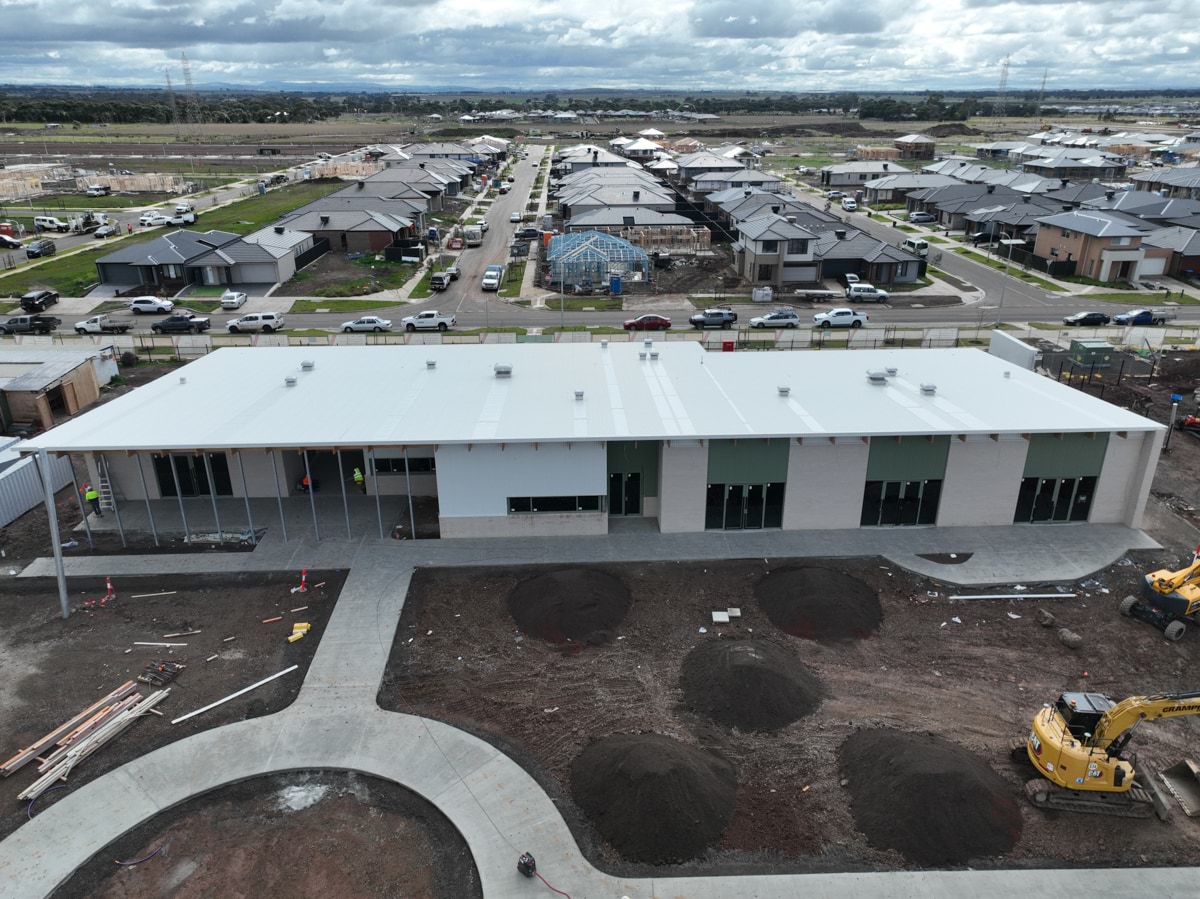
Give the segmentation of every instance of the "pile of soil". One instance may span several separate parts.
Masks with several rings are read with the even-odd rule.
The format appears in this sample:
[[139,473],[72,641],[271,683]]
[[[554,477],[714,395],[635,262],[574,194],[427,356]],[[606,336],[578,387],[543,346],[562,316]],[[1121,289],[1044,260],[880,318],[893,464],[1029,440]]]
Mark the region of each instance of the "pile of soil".
[[703,643],[686,656],[681,669],[681,685],[686,703],[693,710],[709,717],[720,724],[748,731],[770,731],[780,729],[813,712],[820,704],[825,694],[823,684],[794,654],[784,648],[764,640],[722,640]]
[[980,759],[958,746],[933,735],[907,733],[886,728],[860,731],[844,741],[839,754],[842,776],[847,779],[854,821],[873,847],[896,850],[914,864],[925,866],[959,865],[1008,852],[1021,837],[1022,825],[1019,805],[1005,782]]
[[868,638],[877,630],[882,620],[882,608],[876,591],[858,578],[830,569],[809,567],[780,568],[767,574],[756,583],[754,590],[759,606],[773,624],[788,634],[806,639],[828,642]]
[[720,838],[735,808],[736,776],[732,765],[717,756],[660,734],[616,735],[591,744],[575,760],[570,771],[573,796],[604,838],[628,860],[656,864],[681,862],[695,858]]
[[966,136],[980,136],[987,133],[973,127],[957,122],[942,123],[926,128],[923,132],[926,136],[935,137]]
[[632,597],[626,585],[617,577],[596,569],[570,568],[544,573],[520,582],[512,589],[507,598],[507,608],[521,631],[553,643],[573,642],[594,645],[606,643],[612,639],[612,632],[624,619],[632,603]]

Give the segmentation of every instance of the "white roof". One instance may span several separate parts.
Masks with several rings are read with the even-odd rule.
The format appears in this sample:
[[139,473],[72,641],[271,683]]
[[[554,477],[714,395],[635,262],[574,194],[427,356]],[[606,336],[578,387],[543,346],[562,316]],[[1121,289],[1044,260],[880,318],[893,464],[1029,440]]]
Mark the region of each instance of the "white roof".
[[[223,348],[30,440],[26,448],[44,447],[53,451],[151,449],[283,448],[656,439],[1145,431],[1162,429],[1159,424],[974,349],[886,350],[827,352],[710,353],[693,341],[654,342],[660,358],[640,360],[641,339],[631,342],[571,344]],[[883,387],[870,383],[864,373],[891,366],[899,370]],[[512,364],[511,378],[496,378],[495,363]],[[922,394],[921,384],[937,384],[936,395]],[[302,359],[316,362],[313,371],[301,371]],[[285,386],[286,375],[298,378],[295,386]],[[790,386],[790,396],[780,396],[778,387]]]

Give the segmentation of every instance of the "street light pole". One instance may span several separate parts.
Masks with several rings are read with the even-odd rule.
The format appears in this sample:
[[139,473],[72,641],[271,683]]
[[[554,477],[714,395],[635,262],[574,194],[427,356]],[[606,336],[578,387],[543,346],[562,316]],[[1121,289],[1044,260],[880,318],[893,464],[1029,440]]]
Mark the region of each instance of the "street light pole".
[[997,327],[1001,322],[1002,308],[1006,290],[1010,266],[1013,247],[1017,241],[1011,239],[1007,240],[1009,249],[1004,270],[1001,291],[997,308]]

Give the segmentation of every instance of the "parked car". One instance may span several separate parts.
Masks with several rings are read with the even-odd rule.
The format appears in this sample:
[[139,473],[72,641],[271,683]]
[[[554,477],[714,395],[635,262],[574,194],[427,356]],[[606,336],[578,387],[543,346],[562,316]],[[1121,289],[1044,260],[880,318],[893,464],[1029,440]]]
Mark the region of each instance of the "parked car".
[[132,299],[129,304],[132,314],[140,314],[145,313],[154,314],[171,313],[174,309],[174,304],[172,300],[151,296],[140,296]]
[[56,231],[62,233],[67,233],[70,229],[70,223],[59,219],[55,216],[47,216],[43,215],[34,217],[34,222],[35,230],[46,231]]
[[1063,324],[1070,326],[1097,326],[1108,325],[1111,319],[1108,315],[1100,312],[1084,311],[1063,318]]
[[101,314],[76,323],[74,327],[75,332],[80,335],[93,334],[123,334],[132,329],[133,325],[129,323],[119,323],[112,319],[106,314]]
[[842,191],[838,190],[828,190],[825,195],[826,199],[842,199],[845,195]]
[[845,307],[840,307],[814,315],[813,320],[814,326],[824,329],[835,327],[843,327],[856,328],[860,327],[868,321],[868,315]]
[[486,290],[499,290],[502,281],[504,276],[505,269],[503,265],[488,265],[481,279],[481,289]]
[[261,331],[265,333],[270,333],[281,330],[285,327],[283,314],[275,312],[264,312],[244,315],[236,319],[229,321],[226,325],[228,331],[233,334],[245,332]]
[[520,223],[522,220],[522,214],[519,212],[514,212],[510,214],[510,223]]
[[1112,317],[1112,323],[1126,325],[1164,325],[1170,320],[1176,319],[1176,312],[1170,311],[1143,309],[1137,309],[1117,314]]
[[907,218],[908,222],[915,224],[933,223],[937,221],[937,215],[927,212],[913,212],[908,214]]
[[782,307],[766,315],[752,318],[749,323],[751,327],[760,329],[770,327],[796,328],[800,320],[796,310],[789,307]]
[[159,212],[145,212],[139,219],[139,225],[143,227],[154,227],[168,225],[171,223],[171,218]]
[[346,333],[359,332],[379,332],[392,330],[392,323],[390,320],[381,318],[377,316],[367,316],[352,321],[343,323],[341,330]]
[[516,230],[514,233],[514,239],[519,240],[525,240],[536,239],[540,237],[542,232],[539,229],[531,227],[527,227]]
[[857,274],[849,273],[843,273],[836,276],[836,281],[845,288],[849,288],[852,284],[860,283],[860,278]]
[[157,334],[176,333],[183,333],[192,334],[210,330],[210,318],[198,316],[188,311],[181,311],[154,323],[151,327],[152,332]]
[[34,240],[25,245],[26,255],[28,259],[32,259],[56,254],[56,244],[51,240],[42,238]]
[[868,301],[872,301],[880,303],[888,301],[890,295],[886,292],[867,283],[863,282],[859,282],[851,285],[846,290],[846,298],[853,302]]
[[461,272],[457,265],[452,265],[445,269],[444,268],[444,273],[448,275],[452,281],[459,280],[461,276]]
[[60,296],[58,292],[47,289],[35,289],[26,293],[20,298],[19,305],[24,312],[31,313],[43,312],[50,306],[58,303]]
[[841,199],[841,208],[845,211],[856,211],[858,207],[855,199],[847,197]]
[[515,176],[511,174],[507,176],[507,182],[512,183],[516,182],[515,181]]
[[445,271],[434,272],[430,275],[429,286],[431,290],[438,291],[446,290],[450,287],[453,280],[449,273]]
[[24,244],[18,239],[7,234],[0,233],[0,249],[10,249],[14,250],[23,248]]
[[623,323],[624,330],[668,330],[671,326],[671,320],[667,317],[656,314],[644,314],[633,319],[627,320]]
[[43,315],[19,315],[11,318],[0,324],[0,334],[48,334],[57,328],[62,323],[60,318]]
[[94,235],[95,238],[101,239],[120,235],[121,231],[118,226],[111,224],[107,224],[101,226],[95,230]]
[[401,321],[405,331],[412,332],[418,330],[435,330],[444,331],[456,325],[456,317],[451,314],[443,314],[435,310],[425,310],[415,315],[406,317]]
[[243,292],[239,292],[230,290],[226,290],[222,295],[220,304],[222,309],[238,309],[247,302],[248,296]]
[[737,313],[729,309],[717,308],[711,308],[695,314],[689,317],[689,322],[694,328],[701,329],[708,327],[715,327],[730,328],[738,319]]

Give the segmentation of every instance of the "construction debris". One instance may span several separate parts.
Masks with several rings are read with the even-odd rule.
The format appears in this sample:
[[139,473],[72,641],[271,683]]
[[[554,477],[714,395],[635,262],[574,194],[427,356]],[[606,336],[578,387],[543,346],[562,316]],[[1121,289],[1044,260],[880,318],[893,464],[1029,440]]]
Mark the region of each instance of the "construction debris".
[[206,657],[206,662],[210,662],[218,658],[218,654],[213,654],[213,655],[207,658]]
[[157,597],[169,595],[175,595],[178,591],[166,591],[164,592],[160,592],[144,594],[132,595],[130,599]]
[[110,706],[123,699],[136,691],[136,683],[130,680],[76,715],[0,765],[0,773],[7,777],[39,754],[43,748],[52,744],[90,718],[100,710]]
[[303,606],[295,608],[289,610],[292,614],[300,611],[307,610],[310,606]]
[[133,646],[146,646],[169,647],[186,647],[188,643],[176,643],[154,642],[134,642]]
[[191,630],[186,632],[172,633],[162,635],[162,639],[175,638],[185,636],[197,635],[203,632],[200,630]]
[[1059,630],[1057,636],[1060,643],[1069,649],[1076,650],[1082,647],[1084,641],[1080,635],[1064,627]]
[[293,665],[282,671],[261,680],[251,685],[199,709],[172,720],[171,724],[176,724],[208,711],[293,671],[297,670],[298,665]]
[[263,620],[262,623],[265,624],[277,622],[282,620],[282,616],[276,616]]
[[229,636],[231,637],[223,638],[222,642],[230,642],[236,640],[236,636]]
[[1046,609],[1041,608],[1037,610],[1037,615],[1039,623],[1044,627],[1053,627],[1056,623],[1056,619],[1054,615]]
[[59,748],[45,757],[38,770],[44,774],[20,794],[17,798],[31,800],[37,798],[57,781],[65,780],[76,765],[118,735],[141,716],[150,711],[169,694],[170,690],[161,690],[146,696],[135,694],[128,696],[98,712],[58,741]]
[[137,681],[156,687],[163,687],[172,682],[187,666],[167,660],[149,662],[143,670],[142,674],[137,677]]

